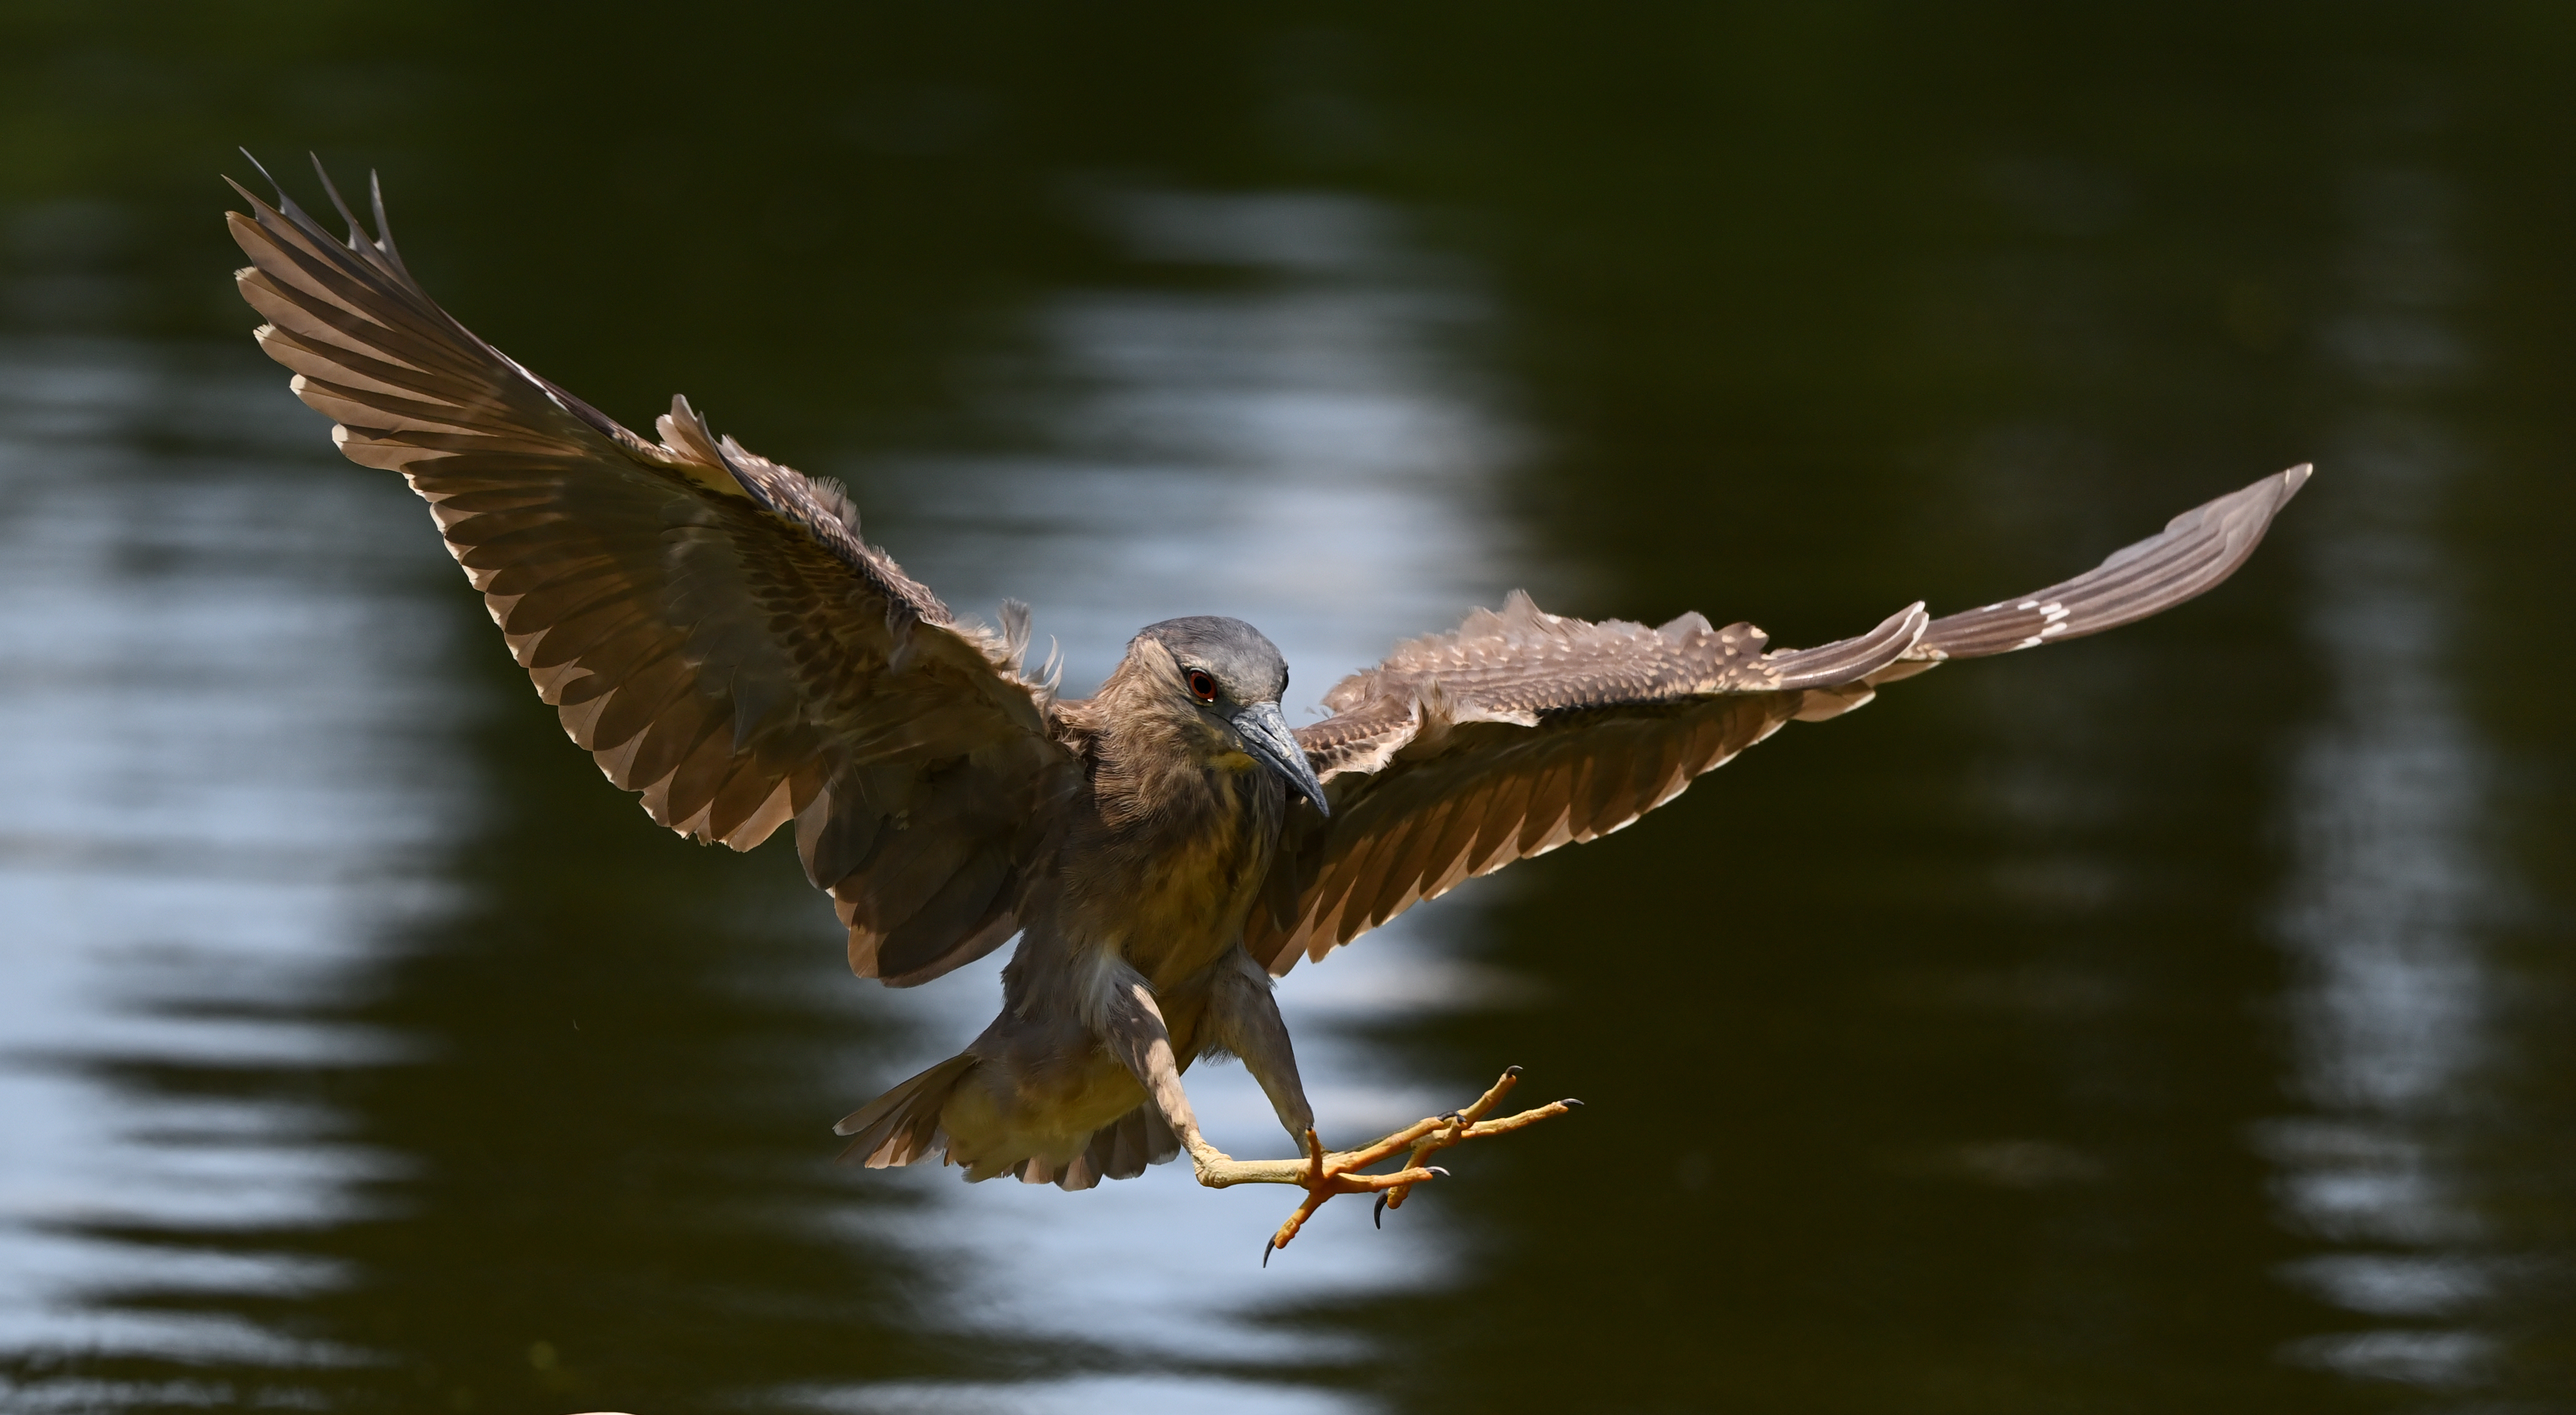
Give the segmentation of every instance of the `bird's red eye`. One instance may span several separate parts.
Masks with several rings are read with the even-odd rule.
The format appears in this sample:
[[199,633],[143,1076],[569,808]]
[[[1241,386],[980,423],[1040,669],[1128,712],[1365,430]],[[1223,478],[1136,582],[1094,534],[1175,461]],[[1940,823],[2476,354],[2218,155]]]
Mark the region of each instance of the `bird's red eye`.
[[1218,694],[1218,687],[1212,676],[1203,669],[1190,669],[1186,676],[1187,684],[1192,694],[1203,702],[1214,702]]

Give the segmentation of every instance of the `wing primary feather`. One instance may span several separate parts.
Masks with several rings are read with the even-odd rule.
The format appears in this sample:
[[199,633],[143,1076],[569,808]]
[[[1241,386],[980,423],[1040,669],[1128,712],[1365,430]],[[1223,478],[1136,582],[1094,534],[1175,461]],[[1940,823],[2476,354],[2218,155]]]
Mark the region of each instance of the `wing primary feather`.
[[347,226],[346,243],[352,252],[362,252],[362,223],[339,192],[317,153],[308,153],[317,176],[320,180],[327,196]]
[[1917,654],[1932,659],[1981,657],[2089,635],[2129,623],[2191,599],[2225,581],[2253,553],[2274,518],[2312,475],[2312,466],[2304,463],[2172,517],[2162,532],[2114,552],[2091,572],[2026,595],[1944,617],[1929,624]]
[[379,174],[371,168],[369,176],[370,201],[375,223],[375,243],[395,273],[408,282],[412,278],[401,255],[392,232]]

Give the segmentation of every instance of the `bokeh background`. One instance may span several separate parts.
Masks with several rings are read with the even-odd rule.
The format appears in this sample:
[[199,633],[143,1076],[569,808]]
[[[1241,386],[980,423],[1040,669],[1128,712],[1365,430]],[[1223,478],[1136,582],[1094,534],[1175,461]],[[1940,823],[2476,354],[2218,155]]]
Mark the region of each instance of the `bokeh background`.
[[[2558,5],[557,6],[400,0],[177,6],[19,0],[0,14],[0,1403],[13,1410],[2536,1411],[2576,1408],[2576,1024],[2566,560],[2576,513],[2576,16]],[[399,484],[344,464],[251,343],[220,221],[241,143],[313,201],[304,152],[383,177],[411,266],[470,327],[635,426],[681,391],[757,450],[851,482],[876,538],[961,607],[1025,596],[1087,690],[1135,626],[1180,611],[1251,617],[1296,664],[1293,718],[1337,675],[1520,584],[1564,613],[1752,618],[1790,644],[1847,634],[1917,596],[1952,609],[2059,579],[2200,500],[2302,459],[2321,471],[2250,568],[2208,600],[2102,640],[1933,674],[1844,721],[1789,730],[1637,829],[1467,889],[1282,985],[1334,1141],[1462,1101],[1506,1062],[1589,1110],[1459,1161],[1381,1232],[1340,1204],[1264,1272],[1277,1192],[1199,1193],[1176,1171],[1079,1195],[835,1167],[829,1121],[973,1032],[997,1000],[992,966],[907,994],[850,980],[830,915],[779,844],[742,859],[658,832],[561,737]],[[1192,1075],[1222,1145],[1263,1154],[1282,1142],[1239,1069]]]

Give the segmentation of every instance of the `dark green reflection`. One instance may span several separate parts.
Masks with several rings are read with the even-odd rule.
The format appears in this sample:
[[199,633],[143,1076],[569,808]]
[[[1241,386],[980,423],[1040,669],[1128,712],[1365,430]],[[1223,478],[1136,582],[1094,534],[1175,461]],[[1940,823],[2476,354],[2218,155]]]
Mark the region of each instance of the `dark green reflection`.
[[[6,21],[0,199],[20,213],[87,201],[112,214],[93,242],[17,227],[17,328],[238,339],[210,172],[245,172],[230,146],[385,169],[414,267],[477,330],[630,421],[681,389],[766,453],[808,466],[1011,445],[1012,320],[1062,289],[1204,276],[1124,265],[1080,216],[1101,184],[1353,190],[1409,208],[1502,306],[1499,347],[1457,351],[1471,376],[1508,388],[1537,450],[1510,488],[1527,535],[1584,585],[1575,613],[1750,615],[1790,643],[1839,634],[1919,595],[1948,608],[2052,580],[2199,498],[2310,456],[2325,470],[2248,575],[2205,604],[2081,648],[1943,672],[1844,722],[1792,729],[1638,831],[1515,871],[1483,927],[1491,957],[1544,981],[1546,1006],[1407,1026],[1383,1045],[1466,1088],[1505,1058],[1592,1102],[1580,1125],[1531,1134],[1440,1195],[1462,1253],[1452,1289],[1281,1316],[1368,1340],[1317,1370],[1207,1356],[1206,1367],[1426,1409],[2271,1410],[2567,1399],[2568,1067],[2564,673],[2549,650],[2576,424],[2566,398],[2576,125],[2556,90],[2576,37],[2553,9],[1657,6],[1592,17],[1485,5],[1279,17],[1185,7],[621,11],[610,24],[513,6],[27,10]],[[763,1391],[898,1379],[1006,1380],[1156,1362],[917,1320],[950,1276],[824,1225],[904,1198],[822,1164],[815,1131],[898,1039],[851,1000],[787,860],[686,851],[641,829],[520,688],[457,591],[485,826],[435,865],[470,891],[464,915],[406,943],[341,1013],[419,1042],[417,1063],[315,1070],[125,1067],[117,1081],[148,1096],[322,1096],[363,1142],[409,1158],[378,1216],[220,1241],[344,1260],[356,1281],[315,1297],[139,1292],[392,1359],[339,1372],[37,1351],[11,1357],[22,1377],[202,1375],[225,1388],[409,1407],[687,1409],[759,1402]],[[2338,1037],[2333,946],[2291,920],[2306,889],[2340,890],[2331,780],[2439,738],[2469,803],[2447,841],[2495,902],[2410,933],[2474,998],[2380,1057],[2463,1056],[2429,1093],[2334,1089],[2369,1053]],[[2391,620],[2434,614],[2441,652],[2387,669],[2435,701],[2383,706],[2328,601],[2346,554],[2386,554]],[[903,552],[907,508],[878,501],[871,529]],[[2464,1273],[2449,1307],[2397,1278]],[[2466,1215],[2410,1238],[2390,1214]]]

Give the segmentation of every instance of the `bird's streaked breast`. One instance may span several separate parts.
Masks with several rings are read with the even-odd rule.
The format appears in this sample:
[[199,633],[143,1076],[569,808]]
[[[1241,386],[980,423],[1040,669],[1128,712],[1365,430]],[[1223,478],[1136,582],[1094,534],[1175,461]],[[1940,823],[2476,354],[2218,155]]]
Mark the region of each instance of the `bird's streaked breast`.
[[1123,915],[1117,945],[1121,954],[1158,992],[1176,986],[1204,970],[1235,945],[1269,853],[1275,848],[1284,803],[1283,790],[1247,756],[1246,768],[1230,769],[1221,760],[1204,773],[1183,809],[1166,812],[1123,854],[1130,867],[1122,873]]

